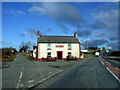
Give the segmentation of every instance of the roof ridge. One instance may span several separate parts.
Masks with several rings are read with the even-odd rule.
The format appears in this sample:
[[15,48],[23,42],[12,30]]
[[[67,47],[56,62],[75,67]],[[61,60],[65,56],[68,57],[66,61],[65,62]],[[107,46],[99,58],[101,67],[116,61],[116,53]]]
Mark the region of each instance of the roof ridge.
[[[75,37],[73,36],[49,36],[45,35],[43,36],[50,37]],[[42,36],[41,35],[41,37],[42,37]]]

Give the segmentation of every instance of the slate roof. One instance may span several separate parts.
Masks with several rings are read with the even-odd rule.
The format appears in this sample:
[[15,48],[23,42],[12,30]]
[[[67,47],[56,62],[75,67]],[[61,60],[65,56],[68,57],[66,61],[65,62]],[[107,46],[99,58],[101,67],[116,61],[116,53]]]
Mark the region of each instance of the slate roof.
[[78,39],[79,38],[77,38],[73,36],[41,36],[39,37],[37,42],[42,43],[80,43]]

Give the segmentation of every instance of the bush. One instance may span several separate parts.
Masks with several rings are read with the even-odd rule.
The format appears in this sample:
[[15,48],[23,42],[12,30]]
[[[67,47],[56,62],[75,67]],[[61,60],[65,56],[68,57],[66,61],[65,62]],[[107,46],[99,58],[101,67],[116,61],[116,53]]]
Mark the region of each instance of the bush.
[[[9,61],[14,60],[15,55],[17,51],[15,49],[11,48],[2,48],[0,51],[2,51],[2,61]],[[14,52],[11,51],[15,50],[14,51]]]
[[110,56],[120,56],[120,51],[111,51],[107,54]]

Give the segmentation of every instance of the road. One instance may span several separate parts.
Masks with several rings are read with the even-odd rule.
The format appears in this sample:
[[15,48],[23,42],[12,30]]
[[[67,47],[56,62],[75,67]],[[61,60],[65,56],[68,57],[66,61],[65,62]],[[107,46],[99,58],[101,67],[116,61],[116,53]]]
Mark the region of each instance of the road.
[[[77,64],[74,62],[73,66],[70,68],[65,69],[62,67],[70,66],[73,64],[67,64],[69,63],[73,63],[73,62],[64,61],[62,62],[44,62],[30,61],[23,56],[23,55],[19,53],[16,57],[14,61],[11,63],[9,68],[6,68],[2,70],[2,88],[32,88],[30,89],[39,88],[117,88],[119,87],[118,83],[119,84],[118,80],[111,74],[101,62],[98,58],[93,56],[85,60],[77,61]],[[55,67],[56,65],[61,67],[57,68]],[[64,72],[60,73],[59,72],[63,71]],[[56,74],[56,73],[58,73],[60,74]],[[30,87],[35,87],[33,88]]]
[[[2,74],[2,87],[5,88],[18,88],[23,75],[23,72],[27,70],[25,69],[28,68],[29,67],[30,69],[31,64],[32,66],[31,62],[27,61],[29,60],[26,60],[25,56],[24,58],[22,54],[17,54],[16,58],[15,59],[13,63],[12,61],[10,68],[3,69],[2,72],[3,76]],[[27,74],[26,75],[27,77]]]
[[5,65],[10,67],[6,67],[2,69],[2,88],[30,88],[36,86],[38,84],[43,82],[61,72],[65,69],[70,67],[75,64],[79,62],[80,61],[71,61],[73,62],[67,61],[61,61],[49,62],[31,61],[24,57],[22,54],[18,53],[14,61],[9,64],[8,62],[9,65]]
[[113,66],[119,69],[120,71],[120,61],[110,59],[108,55],[104,52],[100,53],[103,55],[101,55],[104,60]]
[[48,75],[47,74],[46,72],[50,72],[55,70],[59,70],[57,69],[55,69],[51,67],[48,67],[48,65],[42,64],[45,62],[40,63],[36,61],[30,61],[23,56],[23,55],[19,53],[19,55],[18,53],[14,61],[11,63],[9,68],[4,68],[2,71],[2,88],[27,88],[31,86],[32,85],[36,84],[38,80],[40,80],[46,76],[44,75]]
[[101,61],[97,58],[99,57],[92,57],[86,60],[81,61],[80,64],[61,74],[60,75],[50,79],[50,80],[47,81],[42,84],[41,84],[35,88],[120,88],[119,84],[120,84],[118,80],[114,77],[113,76],[106,68],[102,63],[101,65]]

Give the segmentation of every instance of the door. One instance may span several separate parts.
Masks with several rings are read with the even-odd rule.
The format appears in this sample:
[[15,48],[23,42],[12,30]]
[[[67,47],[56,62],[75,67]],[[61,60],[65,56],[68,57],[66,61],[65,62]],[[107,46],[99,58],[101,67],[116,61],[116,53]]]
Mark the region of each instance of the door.
[[57,58],[58,60],[62,60],[62,51],[57,51]]

